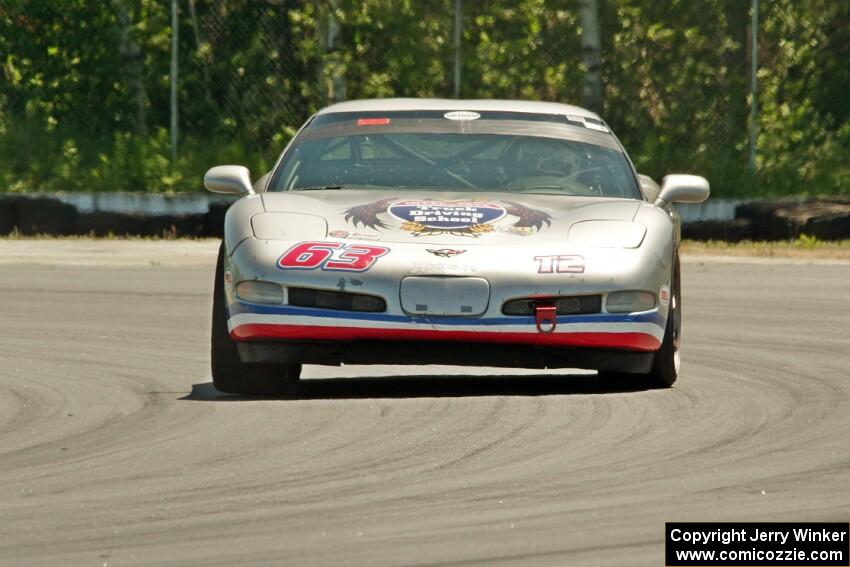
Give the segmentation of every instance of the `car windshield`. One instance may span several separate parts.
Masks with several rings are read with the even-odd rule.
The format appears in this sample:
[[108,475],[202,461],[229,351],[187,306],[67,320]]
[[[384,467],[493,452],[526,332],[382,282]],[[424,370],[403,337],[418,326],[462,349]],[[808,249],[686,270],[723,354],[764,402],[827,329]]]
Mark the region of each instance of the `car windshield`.
[[289,149],[273,175],[269,190],[274,191],[383,187],[459,191],[495,191],[625,198],[640,198],[630,164],[610,134],[562,124],[548,124],[509,120],[468,121],[466,125],[458,125],[449,120],[397,120],[391,126],[389,118],[361,118],[352,124],[335,123],[304,130]]

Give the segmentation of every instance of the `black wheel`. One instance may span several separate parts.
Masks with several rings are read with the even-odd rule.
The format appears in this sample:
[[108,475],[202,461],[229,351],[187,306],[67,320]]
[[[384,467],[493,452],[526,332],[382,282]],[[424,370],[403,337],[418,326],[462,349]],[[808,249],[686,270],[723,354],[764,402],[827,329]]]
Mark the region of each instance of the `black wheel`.
[[680,350],[682,320],[681,313],[681,280],[679,267],[678,254],[674,260],[670,296],[670,311],[668,315],[664,336],[661,346],[655,354],[650,372],[645,374],[629,374],[614,372],[599,372],[600,377],[655,389],[671,387],[677,380],[680,368]]
[[212,317],[211,342],[211,370],[214,387],[222,392],[236,394],[264,396],[284,395],[290,392],[299,379],[301,366],[296,364],[291,365],[258,363],[244,363],[240,360],[236,343],[229,337],[225,307],[224,280],[224,244],[219,251],[215,275]]

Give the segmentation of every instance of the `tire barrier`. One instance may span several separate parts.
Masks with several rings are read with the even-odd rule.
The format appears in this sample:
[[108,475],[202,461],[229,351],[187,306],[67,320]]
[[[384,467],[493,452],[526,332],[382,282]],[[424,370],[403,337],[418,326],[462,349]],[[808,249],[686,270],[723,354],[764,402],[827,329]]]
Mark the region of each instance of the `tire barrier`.
[[[23,235],[68,235],[178,237],[222,237],[224,217],[231,202],[212,201],[208,203],[206,212],[163,214],[158,210],[152,214],[141,211],[121,212],[105,210],[79,210],[76,206],[51,197],[22,195],[0,194],[0,236],[16,232]],[[833,197],[801,200],[787,199],[768,201],[754,201],[738,204],[735,209],[735,218],[727,220],[699,220],[683,223],[682,232],[684,238],[696,240],[719,240],[733,242],[744,240],[779,240],[792,239],[805,235],[822,240],[837,240],[850,239],[850,197]]]

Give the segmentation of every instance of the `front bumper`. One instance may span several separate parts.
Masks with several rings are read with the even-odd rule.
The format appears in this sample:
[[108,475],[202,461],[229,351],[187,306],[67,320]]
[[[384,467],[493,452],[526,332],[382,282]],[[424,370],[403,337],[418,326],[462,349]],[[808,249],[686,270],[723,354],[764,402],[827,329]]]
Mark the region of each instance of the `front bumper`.
[[431,364],[525,368],[576,368],[645,374],[650,371],[656,353],[586,348],[553,347],[505,344],[492,349],[477,343],[434,341],[426,342],[381,340],[333,341],[288,340],[284,342],[260,340],[237,342],[240,358],[243,362],[264,363],[338,365],[345,364],[423,365]]
[[635,314],[595,314],[557,317],[555,327],[550,333],[538,330],[535,318],[523,316],[460,317],[413,316],[404,314],[344,312],[302,307],[260,305],[236,302],[229,305],[228,324],[231,338],[237,341],[302,340],[341,341],[455,341],[472,343],[601,348],[650,352],[658,349],[663,338],[665,318],[656,310]]
[[[514,358],[532,351],[552,354],[581,351],[646,353],[650,355],[660,347],[666,323],[667,305],[660,304],[648,312],[619,314],[558,315],[552,332],[541,332],[534,317],[502,314],[503,302],[520,297],[601,293],[631,289],[658,290],[670,282],[669,266],[647,249],[564,250],[563,245],[509,247],[471,246],[460,256],[445,261],[427,253],[434,245],[390,244],[392,250],[368,271],[355,273],[330,272],[322,270],[284,270],[276,267],[278,259],[293,243],[248,238],[226,259],[228,323],[231,338],[239,342],[244,361],[274,357],[270,352],[290,344],[313,345],[330,360],[341,359],[332,353],[345,350],[349,359],[368,345],[374,345],[380,361],[389,361],[396,346],[417,345],[470,345],[479,351],[511,352]],[[489,281],[490,295],[485,311],[479,316],[411,315],[402,308],[398,283],[407,276],[481,277]],[[318,289],[355,291],[383,297],[388,307],[385,313],[354,312],[287,305],[261,305],[237,300],[233,283],[253,279]],[[534,258],[545,255],[572,254],[583,257],[586,265],[582,273],[540,273],[541,263]],[[424,358],[434,363],[452,358],[444,347],[430,348]],[[289,353],[276,358],[290,360],[299,356]],[[488,344],[499,345],[499,349],[481,349]],[[406,360],[419,360],[413,353]]]

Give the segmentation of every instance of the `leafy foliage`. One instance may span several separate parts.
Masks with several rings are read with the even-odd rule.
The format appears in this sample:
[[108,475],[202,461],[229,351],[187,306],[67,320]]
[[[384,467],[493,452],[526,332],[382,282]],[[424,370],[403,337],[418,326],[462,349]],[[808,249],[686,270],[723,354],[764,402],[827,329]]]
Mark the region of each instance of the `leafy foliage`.
[[[217,163],[245,163],[257,173],[266,169],[308,115],[344,93],[347,98],[402,96],[450,96],[453,88],[453,0],[180,0],[179,75],[180,140],[178,161],[171,163],[169,137],[170,2],[159,0],[0,0],[0,190],[129,190],[174,191],[200,190],[203,171]],[[759,124],[757,176],[748,171],[750,24],[749,3],[738,0],[693,1],[600,0],[605,115],[641,170],[657,178],[672,170],[706,174],[716,195],[850,193],[850,66],[850,3],[827,0],[777,0],[762,4],[759,35]],[[580,103],[583,74],[577,0],[468,0],[464,1],[461,93],[464,98],[522,98]]]

